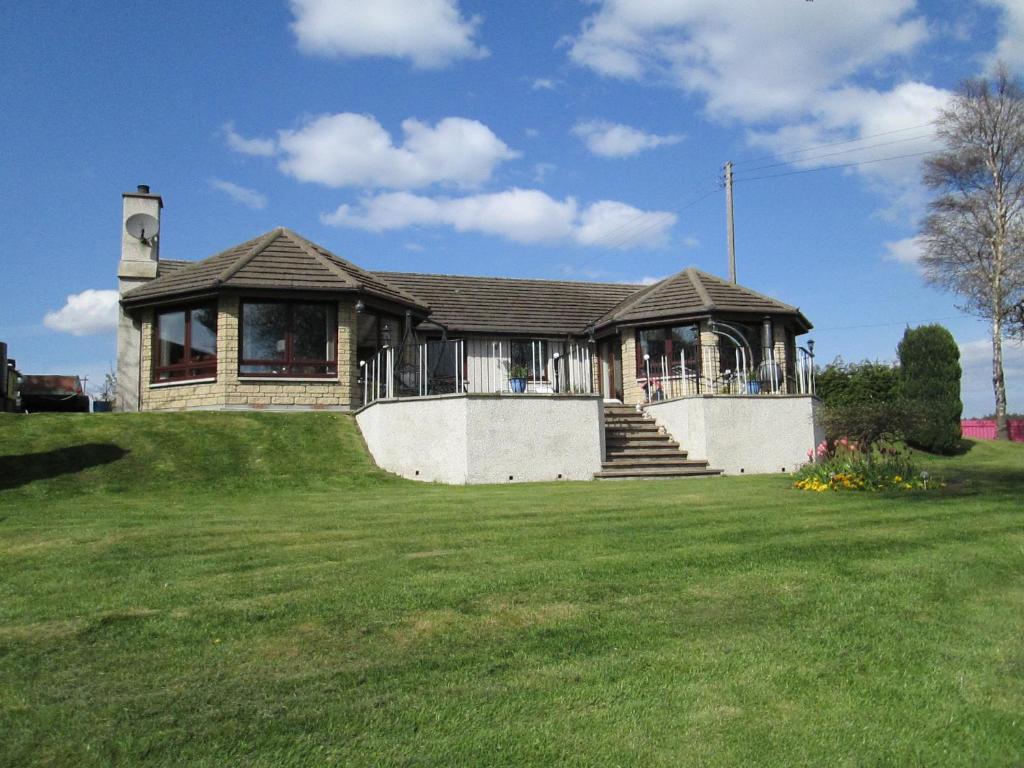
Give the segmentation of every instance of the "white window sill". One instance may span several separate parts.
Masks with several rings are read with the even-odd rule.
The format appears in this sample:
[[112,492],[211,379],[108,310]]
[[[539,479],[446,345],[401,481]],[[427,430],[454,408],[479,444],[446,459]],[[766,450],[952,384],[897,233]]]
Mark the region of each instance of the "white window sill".
[[216,383],[216,377],[211,378],[191,379],[150,383],[149,387],[151,389],[174,387],[201,384]]

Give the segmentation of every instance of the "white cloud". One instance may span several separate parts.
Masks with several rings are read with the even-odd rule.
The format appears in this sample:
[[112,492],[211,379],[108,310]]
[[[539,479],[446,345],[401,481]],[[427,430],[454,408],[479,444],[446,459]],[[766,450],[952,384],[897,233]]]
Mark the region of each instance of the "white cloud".
[[661,281],[665,278],[663,277],[644,276],[636,280],[628,281],[635,284],[647,286],[653,285]]
[[923,251],[923,243],[919,237],[914,236],[884,243],[885,250],[884,259],[918,268]]
[[862,0],[856,3],[766,3],[762,0],[688,0],[601,0],[599,11],[585,20],[580,34],[572,41],[570,56],[574,61],[607,76],[629,79],[662,78],[685,90],[705,94],[712,115],[752,121],[786,116],[812,108],[818,96],[849,76],[910,52],[928,37],[925,19],[913,15],[915,0]]
[[576,123],[571,132],[581,138],[592,153],[602,156],[619,158],[635,155],[643,151],[661,146],[677,144],[683,137],[679,135],[656,135],[625,125],[599,120]]
[[214,189],[223,192],[236,202],[246,206],[255,210],[260,210],[265,208],[267,204],[267,200],[266,196],[255,190],[224,180],[214,178],[210,180],[210,186]]
[[481,20],[477,17],[467,19],[462,16],[456,0],[291,0],[291,9],[295,18],[291,26],[302,52],[330,57],[354,57],[377,56],[410,59],[415,67],[428,69],[444,67],[456,59],[478,59],[488,55],[488,51],[473,41]]
[[555,81],[548,78],[536,78],[531,85],[531,90],[555,90],[557,85]]
[[457,198],[418,196],[407,192],[387,193],[362,198],[359,206],[341,205],[333,213],[321,215],[321,221],[327,225],[352,227],[378,232],[415,226],[449,226],[459,232],[476,232],[499,236],[519,243],[572,242],[583,245],[620,248],[660,245],[676,220],[676,215],[666,212],[647,212],[616,201],[599,201],[581,209],[573,197],[559,201],[540,191],[514,188],[503,192],[473,195]]
[[1001,36],[996,49],[988,61],[992,64],[999,60],[1003,60],[1012,71],[1024,68],[1024,3],[1020,0],[982,0],[988,5],[993,6],[1001,10],[1000,29]]
[[550,173],[557,169],[557,165],[551,163],[541,162],[535,164],[533,167],[533,179],[536,184],[543,184]]
[[252,156],[273,156],[277,151],[276,143],[271,139],[259,138],[246,138],[237,133],[232,122],[228,122],[222,128],[226,138],[229,148],[239,153]]
[[[891,88],[866,87],[857,79],[890,78],[894,68],[905,61],[929,38],[929,27],[913,0],[861,0],[855,3],[764,2],[760,0],[687,0],[598,0],[598,10],[586,19],[579,34],[571,40],[570,56],[575,62],[608,77],[665,83],[703,98],[709,116],[723,122],[738,121],[750,127],[750,142],[774,152],[787,152],[812,145],[852,140],[928,123],[949,95],[946,91],[907,79]],[[859,166],[855,172],[891,201],[890,213],[909,211],[916,216],[924,197],[919,187],[920,158],[905,158]],[[820,157],[829,150],[788,159],[797,167],[816,167],[923,152],[933,147],[924,128],[925,139],[879,147],[876,151]],[[911,138],[910,133],[892,135],[893,139]]]
[[95,335],[114,331],[117,325],[118,303],[118,292],[114,290],[104,290],[88,289],[80,293],[69,295],[64,306],[58,310],[47,312],[43,319],[44,325],[52,330],[71,334],[75,336]]
[[281,130],[276,144],[284,156],[279,165],[283,172],[303,181],[320,183],[332,187],[354,186],[394,188],[416,188],[440,182],[448,182],[463,186],[475,186],[488,180],[497,164],[519,156],[481,122],[457,117],[446,117],[432,127],[413,118],[402,122],[404,142],[395,146],[390,135],[372,116],[349,113],[340,113],[313,118],[297,130]]

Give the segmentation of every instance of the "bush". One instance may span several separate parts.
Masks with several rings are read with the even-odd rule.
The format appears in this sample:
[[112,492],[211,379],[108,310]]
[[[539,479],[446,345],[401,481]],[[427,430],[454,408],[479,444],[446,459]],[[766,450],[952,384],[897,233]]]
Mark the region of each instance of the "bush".
[[825,405],[820,414],[821,425],[830,444],[845,438],[870,451],[882,441],[901,441],[916,430],[923,418],[919,406],[914,402],[895,399],[887,402],[843,405]]
[[907,433],[906,438],[911,445],[933,453],[952,453],[960,445],[962,404],[960,397],[961,368],[959,362],[959,349],[950,332],[940,325],[926,325],[906,331],[898,347],[900,362],[897,392],[900,399],[918,404],[918,410],[921,416]]
[[819,371],[816,378],[816,393],[826,406],[876,405],[890,403],[896,400],[898,396],[899,372],[894,366],[879,362],[864,361],[859,363],[846,363],[839,357]]

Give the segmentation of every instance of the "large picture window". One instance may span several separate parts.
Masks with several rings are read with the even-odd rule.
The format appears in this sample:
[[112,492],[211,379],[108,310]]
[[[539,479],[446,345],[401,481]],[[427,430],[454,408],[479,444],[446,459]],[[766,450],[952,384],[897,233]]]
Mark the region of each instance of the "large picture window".
[[241,346],[239,360],[239,374],[254,376],[325,377],[335,376],[337,372],[336,340],[337,326],[335,305],[327,303],[245,301],[241,308]]
[[[650,376],[655,377],[683,376],[684,370],[688,374],[697,373],[699,366],[699,332],[698,325],[689,325],[641,329],[637,331],[637,378],[646,378],[649,366]],[[648,355],[648,360],[644,360],[644,355]]]
[[217,368],[217,311],[214,305],[157,312],[154,329],[153,382],[163,382],[215,377]]

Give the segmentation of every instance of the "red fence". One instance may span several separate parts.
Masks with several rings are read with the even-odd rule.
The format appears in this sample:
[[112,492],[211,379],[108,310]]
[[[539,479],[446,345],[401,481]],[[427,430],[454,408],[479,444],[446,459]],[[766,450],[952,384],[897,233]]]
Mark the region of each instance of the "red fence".
[[[963,419],[961,422],[962,434],[964,438],[984,440],[996,440],[996,423],[994,419]],[[1024,442],[1024,419],[1010,419],[1008,423],[1010,439],[1016,442]]]

